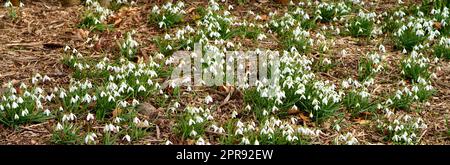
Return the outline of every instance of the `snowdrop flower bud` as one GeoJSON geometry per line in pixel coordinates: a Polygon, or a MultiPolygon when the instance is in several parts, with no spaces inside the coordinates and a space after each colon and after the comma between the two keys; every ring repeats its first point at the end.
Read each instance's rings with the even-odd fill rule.
{"type": "Polygon", "coordinates": [[[131,137],[129,135],[125,135],[122,139],[122,140],[126,140],[127,142],[131,142],[131,137]]]}
{"type": "Polygon", "coordinates": [[[89,112],[86,118],[87,122],[88,121],[94,120],[94,115],[90,113],[89,112]]]}
{"type": "Polygon", "coordinates": [[[58,131],[62,130],[63,128],[63,126],[59,123],[58,122],[55,130],[58,131]]]}
{"type": "Polygon", "coordinates": [[[50,116],[51,112],[49,109],[46,109],[44,112],[44,113],[46,116],[50,116]]]}
{"type": "Polygon", "coordinates": [[[213,98],[212,97],[208,95],[208,96],[205,97],[205,103],[208,104],[212,102],[213,102],[213,98]]]}

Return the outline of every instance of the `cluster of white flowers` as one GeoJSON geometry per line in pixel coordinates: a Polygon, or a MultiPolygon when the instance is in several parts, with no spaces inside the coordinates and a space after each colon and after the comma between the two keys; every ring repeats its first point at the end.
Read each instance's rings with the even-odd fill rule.
{"type": "Polygon", "coordinates": [[[87,6],[88,4],[88,10],[90,10],[95,13],[96,17],[94,17],[94,24],[100,24],[108,19],[109,16],[113,15],[113,11],[107,8],[101,6],[98,1],[87,0],[86,3],[87,6]]]}
{"type": "Polygon", "coordinates": [[[418,77],[420,77],[428,79],[431,74],[429,73],[428,69],[430,65],[430,59],[421,53],[416,52],[418,51],[413,50],[410,55],[403,60],[401,61],[402,69],[401,74],[416,81],[418,80],[418,77]]]}
{"type": "MultiPolygon", "coordinates": [[[[73,56],[70,57],[71,62],[77,71],[83,73],[99,73],[103,78],[107,79],[103,87],[98,87],[95,95],[95,99],[103,100],[107,102],[114,102],[121,103],[122,107],[127,107],[127,103],[122,101],[129,98],[127,95],[142,96],[146,97],[153,91],[158,90],[160,86],[155,80],[158,75],[155,69],[160,66],[153,61],[146,63],[134,63],[123,58],[119,60],[119,63],[110,62],[110,60],[106,58],[97,63],[93,70],[84,70],[83,67],[75,67],[84,65],[80,62],[73,56]]],[[[87,97],[79,96],[88,101],[91,100],[88,95],[87,97]]],[[[138,104],[138,100],[133,100],[133,105],[138,104]]],[[[129,44],[137,44],[132,42],[129,44]]],[[[90,98],[94,99],[92,95],[90,98]]],[[[85,66],[89,64],[84,64],[85,66]]]]}
{"type": "Polygon", "coordinates": [[[447,49],[450,49],[450,37],[441,37],[438,43],[439,46],[442,46],[447,49]]]}
{"type": "Polygon", "coordinates": [[[299,26],[304,27],[306,26],[301,26],[309,22],[314,20],[314,18],[311,18],[309,14],[302,9],[301,7],[297,7],[294,11],[285,13],[284,15],[276,19],[277,15],[278,14],[273,12],[269,13],[269,17],[275,18],[270,21],[269,24],[273,29],[277,29],[278,34],[279,33],[283,33],[283,32],[288,30],[292,27],[299,26]]]}
{"type": "MultiPolygon", "coordinates": [[[[47,102],[51,102],[54,96],[53,94],[48,94],[44,89],[37,86],[30,89],[27,85],[23,83],[17,88],[10,82],[7,85],[7,90],[2,95],[0,99],[0,118],[5,124],[12,125],[24,123],[29,122],[34,122],[32,120],[51,115],[50,114],[49,110],[44,110],[44,107],[47,102]]],[[[46,81],[38,73],[34,78],[35,83],[42,82],[46,81]]]]}
{"type": "MultiPolygon", "coordinates": [[[[189,106],[184,109],[184,112],[181,117],[179,122],[178,127],[188,135],[194,138],[203,136],[199,134],[199,132],[203,132],[203,128],[204,130],[207,123],[207,121],[211,121],[215,118],[211,115],[211,113],[210,109],[206,108],[206,109],[199,107],[200,108],[194,107],[189,106]]],[[[216,131],[222,131],[224,130],[213,126],[212,128],[216,131]]]]}
{"type": "Polygon", "coordinates": [[[397,114],[388,109],[385,109],[385,114],[382,118],[377,120],[378,124],[378,128],[388,137],[387,141],[391,141],[395,144],[415,144],[419,143],[419,137],[423,131],[428,127],[421,118],[415,118],[408,115],[407,114],[403,115],[397,114]]]}
{"type": "Polygon", "coordinates": [[[315,1],[317,8],[315,12],[316,13],[319,20],[323,20],[327,22],[334,21],[338,21],[342,19],[343,18],[339,16],[349,13],[351,11],[351,7],[347,6],[345,2],[333,3],[323,2],[315,1]]]}
{"type": "Polygon", "coordinates": [[[355,136],[351,132],[347,132],[345,135],[341,134],[337,137],[336,138],[334,142],[335,142],[335,144],[339,145],[343,144],[348,145],[355,145],[359,144],[359,142],[355,136]]]}
{"type": "Polygon", "coordinates": [[[152,21],[158,21],[157,23],[159,28],[163,28],[171,26],[176,23],[180,21],[181,21],[182,15],[186,13],[183,9],[185,5],[182,1],[180,1],[176,4],[172,4],[170,1],[165,4],[160,8],[160,7],[156,5],[152,8],[151,13],[153,16],[155,20],[152,21]]]}
{"type": "Polygon", "coordinates": [[[262,124],[258,125],[253,121],[245,122],[237,121],[235,126],[235,130],[233,134],[236,137],[241,137],[241,143],[246,145],[253,144],[257,145],[261,142],[264,142],[268,144],[302,144],[302,142],[306,141],[319,136],[322,132],[319,130],[313,130],[309,128],[297,125],[297,118],[292,118],[291,121],[285,121],[275,118],[273,116],[261,122],[262,124]]]}
{"type": "Polygon", "coordinates": [[[407,21],[404,22],[406,23],[401,23],[401,26],[394,33],[394,37],[398,38],[398,39],[401,43],[405,47],[409,49],[413,48],[416,50],[419,48],[424,47],[424,45],[422,45],[422,41],[425,40],[432,41],[441,35],[439,31],[433,27],[434,23],[434,21],[429,19],[423,18],[409,17],[407,21]],[[417,45],[408,45],[412,43],[417,45]],[[416,36],[411,36],[411,35],[415,35],[416,36]]]}
{"type": "Polygon", "coordinates": [[[372,85],[374,84],[374,80],[372,79],[367,80],[361,83],[359,81],[349,78],[347,80],[343,80],[342,83],[342,88],[346,89],[350,89],[353,92],[355,92],[359,94],[362,98],[366,98],[371,96],[370,92],[369,94],[367,88],[372,85]]]}
{"type": "Polygon", "coordinates": [[[434,15],[434,19],[432,20],[439,22],[442,27],[441,27],[442,29],[447,28],[449,27],[450,19],[450,15],[449,8],[445,7],[441,10],[442,9],[433,9],[431,10],[431,14],[434,15]]]}
{"type": "Polygon", "coordinates": [[[139,45],[139,43],[132,38],[132,35],[135,34],[135,31],[131,31],[133,32],[127,32],[125,40],[124,40],[120,46],[121,54],[126,57],[131,58],[135,56],[137,49],[137,48],[139,45]]]}
{"type": "MultiPolygon", "coordinates": [[[[385,60],[385,56],[383,55],[381,55],[376,52],[371,52],[373,53],[368,53],[365,55],[364,59],[360,61],[360,65],[358,69],[359,71],[363,71],[368,72],[364,74],[370,74],[365,76],[371,76],[380,72],[384,69],[383,66],[384,63],[382,62],[385,60]]],[[[385,52],[384,48],[385,47],[381,45],[380,47],[380,51],[383,52],[385,52]]]]}

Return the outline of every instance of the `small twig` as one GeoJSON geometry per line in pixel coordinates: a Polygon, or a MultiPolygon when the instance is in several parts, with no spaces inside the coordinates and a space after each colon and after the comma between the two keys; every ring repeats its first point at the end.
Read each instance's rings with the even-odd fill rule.
{"type": "Polygon", "coordinates": [[[418,141],[420,142],[423,136],[426,134],[427,130],[428,129],[426,129],[419,138],[418,141]]]}
{"type": "Polygon", "coordinates": [[[48,133],[48,131],[41,131],[33,129],[26,127],[20,126],[20,128],[25,130],[39,133],[48,133]]]}
{"type": "Polygon", "coordinates": [[[160,139],[160,131],[159,126],[155,124],[156,128],[156,138],[159,139],[160,139]]]}

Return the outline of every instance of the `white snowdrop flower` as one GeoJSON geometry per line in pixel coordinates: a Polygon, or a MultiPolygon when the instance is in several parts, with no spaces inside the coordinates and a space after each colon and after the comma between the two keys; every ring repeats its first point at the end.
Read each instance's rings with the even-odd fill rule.
{"type": "Polygon", "coordinates": [[[208,96],[205,97],[205,103],[208,104],[212,102],[213,102],[213,98],[212,97],[208,95],[208,96]]]}
{"type": "Polygon", "coordinates": [[[88,133],[85,138],[85,144],[89,144],[91,142],[95,143],[95,138],[97,138],[97,135],[94,133],[88,133]]]}
{"type": "Polygon", "coordinates": [[[3,111],[5,110],[4,106],[0,104],[0,110],[3,111]]]}
{"type": "Polygon", "coordinates": [[[50,116],[51,112],[49,109],[46,109],[44,112],[44,113],[46,116],[50,116]]]}
{"type": "Polygon", "coordinates": [[[231,5],[229,5],[228,8],[228,10],[233,10],[235,8],[231,5]]]}
{"type": "Polygon", "coordinates": [[[15,102],[13,102],[11,107],[13,108],[11,109],[15,109],[18,108],[19,105],[15,102]]]}
{"type": "Polygon", "coordinates": [[[48,81],[51,81],[51,78],[46,75],[45,75],[42,80],[43,83],[44,81],[44,83],[48,81]]]}
{"type": "Polygon", "coordinates": [[[237,130],[236,128],[235,135],[242,135],[243,133],[243,129],[242,128],[238,128],[237,130]]]}
{"type": "Polygon", "coordinates": [[[339,125],[340,124],[337,124],[334,126],[335,130],[339,132],[341,128],[339,125]]]}
{"type": "Polygon", "coordinates": [[[237,111],[233,111],[231,115],[232,118],[236,118],[238,114],[237,111]]]}
{"type": "Polygon", "coordinates": [[[251,144],[248,138],[246,137],[242,137],[242,139],[241,143],[245,145],[247,145],[251,144]]]}
{"type": "Polygon", "coordinates": [[[134,99],[133,98],[132,105],[132,106],[136,106],[140,104],[138,100],[134,99]]]}
{"type": "Polygon", "coordinates": [[[77,119],[76,115],[72,113],[70,113],[68,117],[68,121],[72,121],[77,119]]]}
{"type": "Polygon", "coordinates": [[[205,145],[205,140],[201,137],[197,140],[196,145],[205,145]]]}
{"type": "Polygon", "coordinates": [[[148,121],[146,120],[144,120],[143,125],[143,127],[149,127],[150,126],[148,121]]]}
{"type": "Polygon", "coordinates": [[[55,130],[58,131],[63,130],[63,126],[59,123],[58,122],[55,130]]]}
{"type": "Polygon", "coordinates": [[[62,89],[59,96],[61,99],[64,99],[67,95],[62,89]]]}
{"type": "Polygon", "coordinates": [[[19,115],[15,114],[14,117],[15,120],[18,120],[19,119],[19,115]]]}
{"type": "Polygon", "coordinates": [[[13,6],[11,2],[10,1],[6,1],[6,3],[4,5],[5,8],[9,8],[9,7],[13,6]]]}
{"type": "Polygon", "coordinates": [[[379,47],[379,51],[383,53],[387,53],[386,52],[384,45],[380,45],[379,47]]]}
{"type": "Polygon", "coordinates": [[[165,145],[171,145],[174,144],[170,141],[168,139],[165,143],[165,145]]]}
{"type": "Polygon", "coordinates": [[[133,120],[134,123],[137,124],[141,122],[139,118],[135,117],[133,120]]]}
{"type": "Polygon", "coordinates": [[[189,119],[188,124],[190,126],[196,124],[196,123],[193,119],[189,119]]]}
{"type": "Polygon", "coordinates": [[[115,117],[117,118],[114,118],[114,123],[121,123],[119,122],[123,121],[123,119],[119,117],[115,117]]]}
{"type": "Polygon", "coordinates": [[[127,142],[131,142],[131,138],[128,134],[126,135],[122,138],[122,140],[126,140],[127,142]]]}
{"type": "Polygon", "coordinates": [[[141,85],[138,89],[138,92],[145,92],[146,91],[145,87],[141,85]]]}
{"type": "Polygon", "coordinates": [[[24,101],[22,97],[18,97],[16,101],[18,104],[22,104],[24,101]]]}
{"type": "Polygon", "coordinates": [[[89,113],[88,114],[86,118],[87,121],[90,121],[95,119],[93,114],[89,113]]]}
{"type": "Polygon", "coordinates": [[[24,108],[26,109],[21,112],[21,116],[27,116],[29,113],[28,109],[24,108]]]}
{"type": "Polygon", "coordinates": [[[190,133],[190,136],[196,136],[197,134],[198,133],[194,130],[193,129],[190,133]]]}

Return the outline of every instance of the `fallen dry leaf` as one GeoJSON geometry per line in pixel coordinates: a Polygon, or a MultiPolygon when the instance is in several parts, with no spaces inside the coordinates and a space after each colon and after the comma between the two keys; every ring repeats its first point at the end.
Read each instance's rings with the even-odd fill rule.
{"type": "Polygon", "coordinates": [[[196,9],[195,7],[192,7],[188,9],[187,12],[188,13],[190,13],[196,9]]]}
{"type": "Polygon", "coordinates": [[[260,16],[262,21],[266,21],[270,19],[269,18],[267,15],[262,15],[260,16]]]}
{"type": "Polygon", "coordinates": [[[303,120],[302,121],[306,122],[310,122],[312,120],[310,118],[306,116],[302,113],[299,113],[299,117],[303,120]]]}
{"type": "Polygon", "coordinates": [[[357,118],[353,120],[355,123],[363,125],[369,124],[371,122],[369,120],[365,120],[360,118],[357,118]]]}
{"type": "Polygon", "coordinates": [[[440,30],[442,28],[442,24],[439,22],[434,22],[433,26],[438,30],[440,30]]]}
{"type": "Polygon", "coordinates": [[[120,115],[122,112],[123,111],[119,108],[117,108],[111,113],[113,114],[113,118],[120,116],[120,115]]]}

